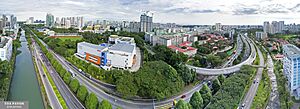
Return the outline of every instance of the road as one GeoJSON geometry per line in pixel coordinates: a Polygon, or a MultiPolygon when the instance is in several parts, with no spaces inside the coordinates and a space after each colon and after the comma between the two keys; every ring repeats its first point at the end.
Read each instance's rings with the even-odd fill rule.
{"type": "MultiPolygon", "coordinates": [[[[39,75],[41,79],[45,89],[50,106],[55,109],[62,109],[62,107],[53,89],[53,88],[45,74],[44,70],[43,70],[40,60],[42,60],[37,58],[40,56],[37,56],[37,51],[34,49],[32,49],[33,51],[31,52],[36,63],[39,75]],[[45,77],[42,76],[45,75],[45,77]]],[[[25,35],[25,32],[22,32],[22,35],[25,35]]],[[[34,46],[30,45],[31,46],[33,47],[34,46]]],[[[34,43],[36,42],[31,42],[34,43]]]]}
{"type": "Polygon", "coordinates": [[[74,78],[78,79],[81,84],[85,85],[90,92],[93,92],[97,95],[99,100],[102,100],[103,98],[109,101],[113,104],[113,106],[117,107],[119,106],[126,109],[152,109],[154,104],[156,108],[157,107],[162,107],[166,106],[171,105],[174,99],[178,101],[180,99],[181,95],[186,95],[186,98],[185,96],[184,100],[189,101],[189,99],[192,95],[195,92],[200,90],[202,86],[202,85],[206,83],[206,81],[204,81],[186,92],[184,92],[184,93],[170,98],[162,101],[155,101],[153,105],[153,100],[147,100],[143,101],[139,100],[125,100],[116,96],[111,95],[107,93],[104,91],[102,90],[108,90],[110,89],[105,89],[105,86],[103,86],[94,82],[88,78],[78,71],[78,69],[73,68],[70,64],[66,63],[66,60],[62,57],[51,50],[49,48],[49,50],[54,56],[63,66],[65,69],[69,69],[74,70],[72,71],[78,75],[74,78]],[[114,101],[116,100],[117,102],[114,101]]]}
{"type": "Polygon", "coordinates": [[[277,83],[276,76],[274,73],[274,64],[272,59],[270,55],[271,54],[268,54],[268,58],[267,62],[268,66],[268,75],[271,81],[271,88],[272,88],[269,101],[267,106],[266,109],[279,109],[280,107],[279,94],[278,90],[277,86],[278,87],[277,83]]]}
{"type": "MultiPolygon", "coordinates": [[[[253,43],[255,42],[251,42],[249,38],[245,38],[250,44],[251,49],[251,53],[247,60],[244,61],[234,66],[223,68],[218,69],[214,69],[202,68],[189,65],[186,66],[190,68],[190,69],[194,69],[198,74],[212,76],[224,74],[229,74],[239,71],[242,66],[244,65],[248,65],[252,64],[256,57],[256,52],[254,44],[253,43]]],[[[243,35],[242,37],[244,37],[243,35]]]]}
{"type": "Polygon", "coordinates": [[[229,60],[225,63],[223,64],[222,68],[224,68],[228,66],[231,66],[235,59],[237,59],[238,55],[239,56],[243,49],[243,42],[240,35],[238,35],[237,40],[237,46],[236,53],[231,56],[229,60]]]}
{"type": "Polygon", "coordinates": [[[46,67],[46,68],[50,74],[57,88],[61,95],[64,99],[66,103],[68,108],[73,109],[83,109],[85,108],[81,103],[75,96],[73,93],[58,74],[51,65],[49,61],[42,52],[39,47],[35,42],[33,45],[36,52],[37,53],[39,53],[35,55],[43,61],[41,61],[46,67]]]}
{"type": "MultiPolygon", "coordinates": [[[[183,93],[167,99],[160,101],[144,100],[146,101],[138,100],[128,100],[111,95],[105,92],[106,88],[109,88],[105,86],[107,85],[99,84],[98,84],[94,81],[88,78],[78,71],[79,70],[75,68],[68,63],[67,62],[65,59],[54,52],[50,49],[47,50],[54,55],[54,59],[55,57],[61,65],[67,70],[73,70],[71,71],[75,73],[78,75],[73,78],[76,78],[81,84],[82,85],[86,86],[90,93],[91,92],[92,92],[96,94],[99,100],[105,99],[109,101],[113,106],[114,107],[121,107],[125,109],[152,109],[154,105],[157,108],[163,107],[167,107],[172,104],[172,103],[174,99],[178,101],[182,97],[180,96],[185,95],[187,96],[183,99],[188,102],[193,93],[200,90],[202,86],[202,85],[206,83],[206,81],[204,81],[194,87],[190,90],[187,91],[183,93]]],[[[248,59],[256,58],[255,57],[256,55],[255,53],[254,53],[255,55],[251,55],[251,58],[248,59]]],[[[256,52],[253,50],[254,46],[252,44],[252,52],[256,52]]],[[[40,41],[45,45],[46,45],[41,39],[40,41]]],[[[211,78],[207,79],[209,80],[213,79],[211,78]]]]}
{"type": "MultiPolygon", "coordinates": [[[[238,107],[243,107],[245,109],[250,109],[254,98],[256,94],[258,87],[262,77],[263,69],[265,68],[258,68],[257,71],[255,78],[254,76],[255,82],[250,82],[252,83],[249,89],[242,102],[240,106],[238,107]]],[[[260,62],[259,66],[260,64],[260,66],[264,66],[264,58],[262,53],[258,47],[255,48],[257,48],[257,52],[259,56],[260,62]]]]}

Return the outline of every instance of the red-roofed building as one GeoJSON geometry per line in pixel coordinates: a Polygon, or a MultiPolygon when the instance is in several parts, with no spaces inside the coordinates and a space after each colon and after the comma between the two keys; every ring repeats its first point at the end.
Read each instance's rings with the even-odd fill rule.
{"type": "Polygon", "coordinates": [[[178,47],[174,45],[171,45],[167,47],[169,48],[176,52],[180,52],[189,56],[189,57],[193,56],[197,53],[197,49],[193,47],[190,47],[192,43],[190,42],[185,42],[181,44],[179,44],[179,47],[178,47]]]}

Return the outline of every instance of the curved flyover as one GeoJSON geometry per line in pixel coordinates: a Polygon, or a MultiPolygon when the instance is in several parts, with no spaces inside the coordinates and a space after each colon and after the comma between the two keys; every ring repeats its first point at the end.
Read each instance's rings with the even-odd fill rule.
{"type": "Polygon", "coordinates": [[[189,65],[186,66],[196,71],[196,73],[203,75],[215,75],[228,74],[233,73],[239,71],[242,66],[244,65],[248,65],[252,64],[256,57],[256,50],[253,43],[247,38],[246,40],[248,41],[251,47],[251,53],[249,57],[244,61],[234,66],[223,68],[218,69],[214,69],[202,68],[189,65]]]}

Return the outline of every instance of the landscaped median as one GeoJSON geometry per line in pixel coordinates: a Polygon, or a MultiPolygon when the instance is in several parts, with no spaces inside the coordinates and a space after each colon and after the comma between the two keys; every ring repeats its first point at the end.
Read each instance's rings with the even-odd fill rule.
{"type": "Polygon", "coordinates": [[[218,109],[225,108],[232,109],[238,107],[238,105],[240,101],[241,98],[242,100],[245,91],[251,82],[252,78],[256,71],[256,69],[250,66],[243,66],[239,72],[225,79],[224,83],[222,84],[221,88],[213,97],[210,103],[207,107],[209,109],[218,109]]]}
{"type": "Polygon", "coordinates": [[[43,70],[47,76],[48,79],[55,93],[55,94],[57,97],[59,101],[63,108],[64,109],[68,109],[65,101],[61,95],[56,87],[56,86],[49,73],[44,65],[45,64],[42,64],[43,70]]]}
{"type": "Polygon", "coordinates": [[[251,108],[252,109],[258,109],[256,108],[262,109],[266,107],[267,106],[270,95],[271,89],[270,79],[267,73],[267,72],[266,68],[263,72],[262,76],[262,80],[261,80],[257,90],[256,95],[254,98],[251,108]]]}

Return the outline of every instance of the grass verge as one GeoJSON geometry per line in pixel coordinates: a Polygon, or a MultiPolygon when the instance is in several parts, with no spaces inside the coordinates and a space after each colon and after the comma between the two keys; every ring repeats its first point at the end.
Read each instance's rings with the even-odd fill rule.
{"type": "Polygon", "coordinates": [[[42,63],[43,70],[46,74],[48,79],[49,80],[52,87],[59,101],[63,108],[64,109],[68,109],[66,103],[61,95],[58,90],[56,86],[55,85],[55,84],[52,79],[49,73],[44,65],[42,63]]]}
{"type": "Polygon", "coordinates": [[[256,97],[255,95],[251,108],[252,109],[262,109],[266,107],[267,106],[270,95],[271,89],[270,79],[267,73],[267,72],[266,68],[263,72],[262,77],[262,79],[258,87],[258,89],[256,93],[256,97]]]}

